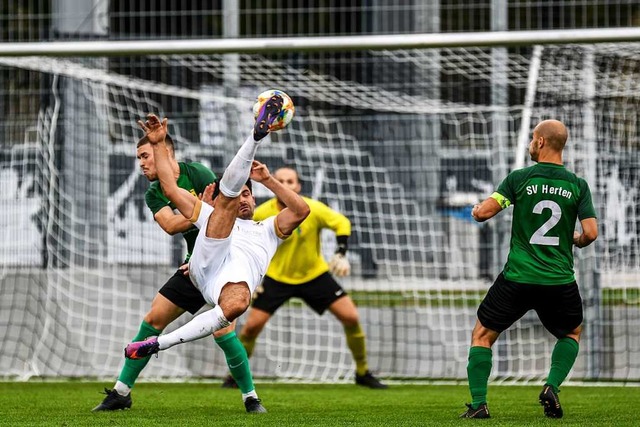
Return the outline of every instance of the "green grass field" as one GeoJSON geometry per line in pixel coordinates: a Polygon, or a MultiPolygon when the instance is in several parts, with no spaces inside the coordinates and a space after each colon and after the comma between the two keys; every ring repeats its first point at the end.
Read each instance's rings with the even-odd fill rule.
{"type": "Polygon", "coordinates": [[[463,385],[394,385],[388,390],[371,390],[349,385],[304,385],[259,383],[257,389],[269,414],[246,415],[238,390],[221,389],[218,383],[169,384],[165,383],[140,383],[133,391],[133,409],[111,413],[91,413],[91,409],[100,402],[103,396],[98,393],[107,383],[63,382],[0,382],[0,426],[191,426],[212,425],[235,426],[350,426],[419,426],[424,425],[453,426],[480,424],[484,426],[510,426],[519,425],[626,426],[639,425],[640,387],[592,387],[564,386],[560,396],[566,415],[560,420],[545,419],[537,400],[540,386],[490,386],[489,402],[492,420],[462,420],[457,418],[468,398],[467,388],[463,385]]]}

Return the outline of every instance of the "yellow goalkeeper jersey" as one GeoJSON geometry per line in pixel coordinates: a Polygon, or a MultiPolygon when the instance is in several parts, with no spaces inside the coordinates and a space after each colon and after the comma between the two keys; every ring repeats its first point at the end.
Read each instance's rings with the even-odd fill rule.
{"type": "MultiPolygon", "coordinates": [[[[323,203],[303,196],[310,208],[310,214],[303,222],[280,246],[276,252],[268,268],[266,275],[279,282],[294,285],[305,283],[311,281],[329,270],[328,264],[322,256],[320,244],[320,235],[323,228],[330,228],[339,236],[349,236],[351,232],[351,223],[347,217],[329,207],[323,203]]],[[[273,198],[258,206],[254,213],[254,221],[260,221],[278,214],[280,210],[277,204],[277,199],[273,198]]]]}

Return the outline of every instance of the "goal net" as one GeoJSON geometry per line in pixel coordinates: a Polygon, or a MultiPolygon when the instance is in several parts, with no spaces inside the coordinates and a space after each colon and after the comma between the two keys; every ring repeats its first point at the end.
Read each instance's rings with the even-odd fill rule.
{"type": "MultiPolygon", "coordinates": [[[[482,226],[470,219],[471,206],[489,195],[509,171],[529,164],[527,146],[533,126],[542,119],[557,118],[568,124],[570,139],[565,154],[566,166],[589,181],[601,226],[599,238],[593,247],[577,251],[576,269],[585,305],[585,331],[573,379],[640,380],[640,254],[639,250],[640,170],[640,44],[602,44],[511,48],[457,48],[252,55],[245,54],[91,58],[0,58],[4,115],[0,145],[1,226],[0,255],[0,377],[116,377],[123,362],[122,348],[132,338],[158,289],[166,282],[186,253],[181,237],[168,237],[155,222],[143,199],[148,183],[137,167],[135,142],[141,135],[135,122],[151,111],[168,117],[179,160],[199,161],[221,172],[252,127],[251,102],[259,92],[274,87],[285,90],[297,104],[296,116],[291,125],[259,150],[258,157],[272,169],[294,164],[303,180],[303,193],[325,202],[350,218],[353,228],[348,257],[352,265],[352,276],[339,281],[355,300],[366,335],[369,364],[380,376],[401,379],[465,379],[468,348],[477,306],[506,259],[511,218],[510,209],[482,226]]],[[[329,314],[319,316],[295,299],[277,311],[258,340],[251,364],[255,377],[328,382],[353,381],[354,365],[339,322],[329,314]]],[[[534,313],[529,313],[501,337],[494,348],[494,379],[539,380],[547,374],[554,340],[541,326],[534,313]]],[[[225,357],[210,338],[165,351],[143,371],[142,378],[213,377],[226,375],[225,357]]],[[[330,232],[323,234],[323,251],[329,257],[336,245],[330,232]]],[[[255,188],[258,203],[271,196],[265,188],[255,188]]],[[[172,330],[192,317],[186,314],[167,329],[172,330]]]]}

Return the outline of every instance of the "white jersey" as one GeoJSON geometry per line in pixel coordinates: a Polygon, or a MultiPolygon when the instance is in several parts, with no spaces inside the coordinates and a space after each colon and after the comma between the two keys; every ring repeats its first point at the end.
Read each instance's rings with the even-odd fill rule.
{"type": "Polygon", "coordinates": [[[201,207],[197,219],[194,223],[200,231],[196,240],[190,262],[190,276],[193,283],[201,292],[206,301],[210,304],[217,304],[220,292],[225,284],[231,282],[246,282],[252,293],[262,280],[265,274],[270,262],[283,239],[278,236],[275,223],[275,216],[259,222],[250,220],[236,219],[235,224],[229,237],[224,239],[207,238],[205,232],[209,218],[214,209],[206,203],[198,203],[201,207]]]}

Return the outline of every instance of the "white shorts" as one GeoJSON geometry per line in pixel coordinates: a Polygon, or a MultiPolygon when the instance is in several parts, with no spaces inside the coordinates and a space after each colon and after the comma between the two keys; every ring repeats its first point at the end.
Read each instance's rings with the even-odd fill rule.
{"type": "Polygon", "coordinates": [[[212,210],[203,208],[200,213],[197,225],[204,225],[199,231],[189,263],[189,275],[193,284],[201,293],[206,302],[211,305],[217,305],[222,288],[228,283],[247,282],[251,294],[261,279],[253,270],[246,257],[237,247],[233,247],[231,236],[224,239],[219,239],[206,237],[206,225],[208,221],[208,216],[212,210]],[[205,214],[207,218],[202,218],[205,214]]]}

